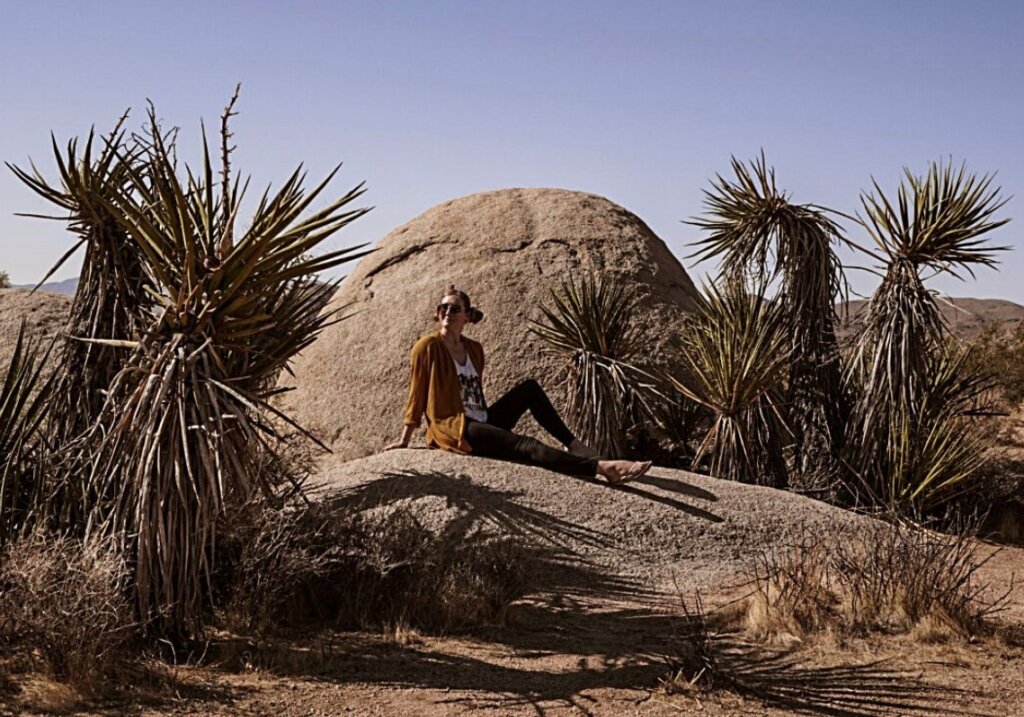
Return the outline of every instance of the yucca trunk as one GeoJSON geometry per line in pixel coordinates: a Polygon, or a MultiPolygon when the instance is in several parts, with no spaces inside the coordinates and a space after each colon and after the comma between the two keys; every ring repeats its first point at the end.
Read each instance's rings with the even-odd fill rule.
{"type": "Polygon", "coordinates": [[[839,476],[839,458],[850,407],[842,379],[841,357],[835,327],[836,322],[835,303],[841,292],[842,270],[833,247],[838,232],[822,230],[819,218],[812,218],[791,229],[788,237],[787,258],[783,270],[783,286],[780,298],[790,319],[790,344],[792,351],[787,392],[789,423],[794,435],[793,471],[795,484],[803,490],[820,492],[828,490],[839,476]]]}
{"type": "Polygon", "coordinates": [[[134,559],[136,598],[143,615],[177,631],[196,629],[204,603],[214,557],[216,519],[223,513],[226,500],[244,502],[259,487],[255,450],[262,440],[254,412],[227,387],[230,377],[207,342],[178,333],[141,344],[134,352],[112,386],[106,412],[100,422],[109,433],[94,460],[90,483],[94,491],[94,529],[120,538],[134,559]]]}

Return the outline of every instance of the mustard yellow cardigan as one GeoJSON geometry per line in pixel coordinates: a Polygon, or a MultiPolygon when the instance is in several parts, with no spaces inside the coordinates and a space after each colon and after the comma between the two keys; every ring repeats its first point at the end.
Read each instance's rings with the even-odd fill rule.
{"type": "MultiPolygon", "coordinates": [[[[409,396],[404,417],[404,425],[418,428],[425,412],[428,423],[426,434],[427,445],[459,453],[468,453],[472,450],[464,437],[466,423],[459,381],[453,357],[444,344],[440,331],[435,331],[419,339],[413,347],[410,356],[410,383],[409,396]]],[[[484,356],[482,344],[462,336],[467,352],[482,380],[484,365],[484,356]]]]}

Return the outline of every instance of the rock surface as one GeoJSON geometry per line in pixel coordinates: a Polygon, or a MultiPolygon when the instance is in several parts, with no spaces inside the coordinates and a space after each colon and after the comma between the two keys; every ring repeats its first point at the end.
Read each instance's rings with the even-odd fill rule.
{"type": "Polygon", "coordinates": [[[848,526],[867,519],[809,498],[785,491],[727,481],[678,470],[655,467],[638,481],[615,488],[598,481],[567,476],[534,467],[435,450],[403,449],[346,462],[333,455],[323,461],[313,485],[329,493],[341,492],[355,509],[374,509],[384,506],[411,506],[426,524],[439,531],[459,524],[468,534],[476,524],[506,534],[518,534],[541,555],[542,589],[587,592],[606,596],[671,591],[673,580],[686,590],[719,588],[743,570],[762,551],[779,547],[796,538],[806,525],[813,530],[848,526]]]}
{"type": "Polygon", "coordinates": [[[66,320],[70,305],[70,297],[42,291],[31,292],[27,289],[0,289],[0,375],[5,375],[14,349],[18,331],[23,318],[26,323],[26,334],[40,340],[47,341],[58,334],[62,329],[66,320]]]}
{"type": "Polygon", "coordinates": [[[665,245],[638,217],[605,198],[585,193],[553,189],[510,189],[476,194],[439,205],[388,234],[342,283],[327,310],[340,309],[349,317],[329,329],[294,362],[295,377],[285,376],[281,384],[297,387],[282,399],[287,412],[322,438],[344,459],[366,456],[398,437],[408,389],[408,352],[418,337],[435,329],[434,308],[450,283],[464,290],[485,314],[483,322],[467,327],[466,335],[483,343],[486,355],[485,392],[491,402],[523,378],[538,378],[561,410],[563,397],[557,379],[561,363],[542,353],[540,343],[529,331],[529,320],[541,318],[540,305],[549,302],[550,291],[569,277],[592,271],[613,277],[645,299],[643,314],[636,319],[651,328],[651,356],[667,356],[676,338],[673,328],[694,305],[696,290],[687,273],[665,245]]]}

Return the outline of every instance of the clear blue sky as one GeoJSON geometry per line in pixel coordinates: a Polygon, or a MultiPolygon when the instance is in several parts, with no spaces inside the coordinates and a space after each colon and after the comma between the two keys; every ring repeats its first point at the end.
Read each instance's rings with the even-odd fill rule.
{"type": "MultiPolygon", "coordinates": [[[[336,193],[366,179],[372,212],[337,236],[335,246],[375,240],[439,202],[486,189],[545,186],[585,190],[609,197],[642,217],[681,259],[697,231],[679,221],[701,212],[701,191],[716,172],[727,172],[730,155],[751,159],[763,147],[782,184],[801,202],[815,202],[850,212],[872,176],[892,189],[904,165],[921,172],[930,160],[951,156],[977,172],[995,171],[1006,195],[1015,195],[1003,211],[1016,218],[995,239],[1018,248],[1004,256],[1001,272],[982,271],[974,283],[939,280],[934,286],[954,295],[1005,298],[1024,303],[1024,114],[1024,4],[1017,2],[865,1],[573,2],[515,0],[318,2],[306,1],[5,2],[0,37],[0,159],[24,165],[30,157],[53,177],[49,132],[64,140],[95,127],[105,132],[127,106],[138,123],[150,98],[167,124],[182,127],[184,160],[194,148],[201,116],[212,127],[236,82],[241,81],[235,166],[252,175],[256,186],[282,181],[297,162],[304,161],[315,179],[343,160],[336,193]]],[[[47,209],[4,168],[0,175],[0,264],[17,284],[36,281],[69,244],[60,224],[14,217],[13,212],[47,209]]],[[[864,292],[874,285],[870,275],[854,274],[855,287],[864,292]]]]}

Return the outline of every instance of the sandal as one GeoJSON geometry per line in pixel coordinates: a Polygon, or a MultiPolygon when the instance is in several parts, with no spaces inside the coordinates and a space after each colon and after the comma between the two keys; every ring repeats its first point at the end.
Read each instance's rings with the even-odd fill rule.
{"type": "Polygon", "coordinates": [[[641,477],[652,467],[653,461],[637,461],[632,464],[629,470],[615,478],[606,478],[609,484],[615,486],[623,484],[641,477]]]}

